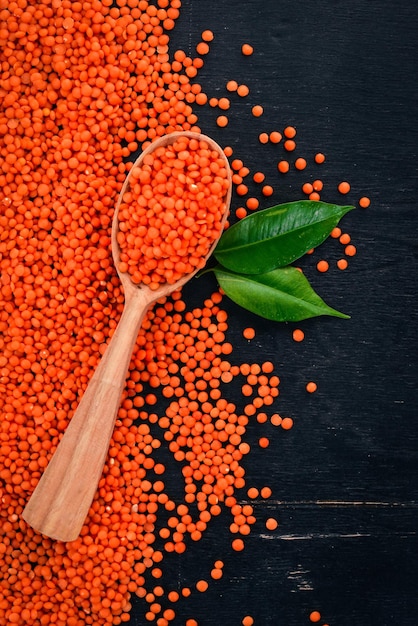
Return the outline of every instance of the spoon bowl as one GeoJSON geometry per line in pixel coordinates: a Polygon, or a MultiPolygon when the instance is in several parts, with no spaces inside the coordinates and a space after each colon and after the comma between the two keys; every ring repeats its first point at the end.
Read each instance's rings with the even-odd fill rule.
{"type": "MultiPolygon", "coordinates": [[[[120,271],[121,248],[118,242],[119,222],[119,209],[130,184],[132,172],[142,164],[146,156],[161,147],[167,147],[183,137],[204,142],[224,160],[228,182],[228,189],[223,200],[224,211],[219,236],[228,215],[231,196],[231,174],[228,161],[219,145],[210,138],[199,133],[185,131],[172,133],[155,140],[143,151],[133,165],[122,187],[115,209],[112,225],[112,251],[114,263],[123,288],[125,300],[123,313],[103,355],[61,440],[23,512],[23,519],[36,530],[54,539],[67,542],[77,539],[86,518],[102,474],[121,399],[132,354],[140,327],[147,311],[156,301],[179,289],[197,273],[199,267],[172,283],[163,283],[154,290],[147,285],[134,283],[128,273],[120,271]]],[[[211,243],[203,260],[207,261],[217,244],[218,238],[211,243]]]]}

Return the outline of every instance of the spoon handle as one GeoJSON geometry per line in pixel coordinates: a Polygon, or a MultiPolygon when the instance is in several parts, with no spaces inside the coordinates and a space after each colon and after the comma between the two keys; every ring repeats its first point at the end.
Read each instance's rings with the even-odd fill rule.
{"type": "Polygon", "coordinates": [[[23,512],[23,517],[28,524],[46,536],[66,542],[76,539],[80,532],[87,515],[101,477],[121,398],[133,349],[140,326],[149,304],[139,288],[127,301],[119,323],[101,360],[83,395],[66,431],[23,512]]]}

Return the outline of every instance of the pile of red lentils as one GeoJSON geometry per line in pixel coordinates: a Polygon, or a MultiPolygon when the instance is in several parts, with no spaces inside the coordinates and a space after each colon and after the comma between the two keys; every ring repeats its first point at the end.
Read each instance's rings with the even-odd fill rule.
{"type": "MultiPolygon", "coordinates": [[[[213,518],[227,508],[231,514],[232,549],[241,551],[256,519],[253,505],[241,503],[237,491],[247,487],[242,461],[250,451],[245,432],[250,421],[268,422],[287,431],[293,424],[291,417],[281,417],[274,407],[280,382],[272,362],[236,364],[228,334],[228,318],[220,291],[209,294],[199,307],[189,308],[180,291],[157,304],[147,316],[138,337],[102,479],[79,539],[65,544],[38,534],[23,521],[20,515],[69,422],[121,314],[124,299],[111,257],[110,235],[113,210],[134,153],[159,136],[178,130],[200,131],[196,112],[203,104],[219,108],[218,127],[228,125],[229,98],[210,99],[195,79],[214,36],[205,30],[192,58],[181,50],[169,50],[169,35],[180,14],[181,0],[89,0],[0,0],[0,414],[0,624],[76,626],[119,624],[130,620],[131,598],[135,594],[148,603],[144,620],[166,626],[176,618],[176,601],[193,593],[193,588],[168,588],[158,584],[168,552],[183,553],[204,535],[213,518]],[[182,501],[171,498],[165,482],[166,467],[155,455],[164,446],[181,469],[184,484],[182,501]],[[243,403],[239,408],[224,395],[229,384],[240,382],[243,403]],[[161,398],[166,409],[157,412],[161,398]]],[[[236,194],[242,200],[233,217],[238,219],[258,208],[259,200],[248,193],[249,168],[226,147],[233,169],[236,194]]],[[[259,137],[261,143],[282,143],[290,158],[278,162],[279,175],[307,166],[302,156],[292,163],[296,130],[291,126],[259,137]]],[[[336,228],[332,234],[346,247],[337,267],[344,269],[356,251],[347,234],[336,228]]],[[[305,183],[302,190],[310,199],[319,199],[323,183],[318,180],[305,183]]],[[[274,192],[260,171],[251,173],[265,199],[274,192]]],[[[246,98],[250,88],[229,80],[224,90],[246,98]]],[[[269,498],[272,490],[251,488],[248,498],[269,498]]],[[[221,579],[224,563],[217,559],[208,578],[221,579]]],[[[254,618],[243,614],[239,619],[244,626],[252,626],[254,618]]],[[[274,532],[278,521],[269,517],[265,526],[274,532]]],[[[199,579],[195,589],[204,592],[209,583],[199,579]]],[[[264,114],[261,105],[253,105],[253,116],[264,114]]],[[[246,328],[243,337],[253,340],[254,329],[246,328]]],[[[250,44],[243,45],[242,55],[253,54],[250,44]]],[[[294,331],[295,342],[303,340],[303,330],[294,331]]],[[[318,610],[309,616],[313,623],[321,620],[318,610]]],[[[343,181],[339,192],[347,194],[350,185],[343,181]]],[[[317,384],[310,380],[306,390],[314,393],[317,384]]],[[[268,447],[268,437],[260,437],[260,447],[268,447]]],[[[190,617],[185,626],[195,626],[199,623],[190,617]]],[[[358,203],[365,208],[369,202],[364,196],[358,203]]],[[[329,269],[324,259],[317,270],[329,269]]],[[[318,153],[315,158],[318,164],[326,157],[318,153]]]]}

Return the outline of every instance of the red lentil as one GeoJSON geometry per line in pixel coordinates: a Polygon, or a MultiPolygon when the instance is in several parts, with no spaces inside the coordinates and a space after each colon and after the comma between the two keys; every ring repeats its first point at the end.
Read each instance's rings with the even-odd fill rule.
{"type": "Polygon", "coordinates": [[[322,273],[327,272],[329,268],[329,264],[328,261],[324,260],[319,260],[321,261],[318,261],[316,266],[318,271],[322,273]]]}
{"type": "Polygon", "coordinates": [[[278,523],[276,519],[274,518],[268,518],[265,523],[267,529],[271,531],[276,530],[278,526],[278,523]]]}
{"type": "Polygon", "coordinates": [[[291,126],[287,126],[284,130],[283,133],[286,138],[293,139],[296,135],[296,131],[295,127],[291,126]]]}
{"type": "Polygon", "coordinates": [[[241,48],[242,53],[244,56],[248,56],[252,55],[254,51],[253,47],[249,44],[248,43],[244,43],[241,48]]]}
{"type": "Polygon", "coordinates": [[[270,185],[264,185],[262,188],[262,192],[263,196],[268,197],[270,197],[272,194],[273,196],[274,191],[273,187],[270,185]]]}
{"type": "Polygon", "coordinates": [[[344,251],[346,255],[351,257],[356,255],[357,251],[355,246],[351,244],[350,244],[346,246],[344,251]]]}
{"type": "MultiPolygon", "coordinates": [[[[296,169],[301,170],[305,169],[307,165],[306,159],[300,157],[295,160],[295,167],[296,169]]],[[[315,188],[314,185],[313,187],[315,188]]]]}
{"type": "Polygon", "coordinates": [[[278,131],[272,131],[269,136],[270,142],[274,144],[280,143],[280,142],[282,139],[282,134],[278,131]]]}
{"type": "Polygon", "coordinates": [[[346,245],[350,243],[351,239],[350,235],[347,233],[343,233],[339,236],[339,240],[342,245],[346,245]]]}
{"type": "Polygon", "coordinates": [[[229,80],[226,85],[226,89],[231,92],[236,91],[237,91],[238,87],[238,83],[234,80],[229,80]]]}
{"type": "Polygon", "coordinates": [[[281,160],[277,165],[279,172],[283,173],[287,173],[289,171],[290,167],[289,162],[285,160],[281,160]]]}
{"type": "Polygon", "coordinates": [[[243,97],[249,96],[248,95],[250,91],[248,86],[244,84],[239,84],[236,89],[238,96],[243,97]]]}
{"type": "Polygon", "coordinates": [[[338,191],[342,194],[346,194],[350,191],[350,187],[351,188],[349,183],[345,181],[338,183],[338,191]]]}
{"type": "Polygon", "coordinates": [[[369,197],[364,196],[359,199],[359,206],[362,208],[367,208],[369,207],[371,202],[369,197]]]}
{"type": "Polygon", "coordinates": [[[293,419],[289,417],[284,417],[286,418],[282,418],[281,425],[281,427],[285,430],[290,430],[293,426],[293,419]]]}
{"type": "Polygon", "coordinates": [[[286,151],[294,151],[296,148],[296,142],[292,139],[286,139],[284,142],[283,147],[284,147],[286,151]]]}
{"type": "Polygon", "coordinates": [[[292,335],[294,341],[299,342],[303,341],[305,336],[303,330],[299,329],[294,329],[292,335]]]}
{"type": "Polygon", "coordinates": [[[321,616],[320,612],[315,610],[310,613],[309,618],[311,622],[316,623],[320,621],[321,620],[321,616]]]}
{"type": "Polygon", "coordinates": [[[262,183],[265,179],[265,174],[261,172],[255,172],[253,176],[253,178],[254,182],[258,183],[262,183]]]}
{"type": "Polygon", "coordinates": [[[243,330],[243,335],[247,340],[251,340],[254,339],[256,333],[254,328],[248,327],[243,330]]]}
{"type": "Polygon", "coordinates": [[[201,36],[202,40],[206,42],[210,42],[213,41],[214,37],[214,34],[212,30],[206,29],[206,30],[202,32],[201,36]]]}
{"type": "Polygon", "coordinates": [[[219,117],[218,115],[216,122],[219,127],[225,127],[228,125],[229,121],[228,117],[225,115],[220,115],[219,117]]]}
{"type": "Polygon", "coordinates": [[[259,117],[263,115],[264,110],[262,106],[260,105],[254,105],[252,108],[252,113],[254,117],[259,117]]]}

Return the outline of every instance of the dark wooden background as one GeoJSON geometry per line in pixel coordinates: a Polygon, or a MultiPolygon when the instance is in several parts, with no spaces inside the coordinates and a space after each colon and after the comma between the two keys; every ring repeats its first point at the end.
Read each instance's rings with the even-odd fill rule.
{"type": "MultiPolygon", "coordinates": [[[[275,196],[262,206],[301,198],[300,185],[314,176],[325,180],[324,200],[355,203],[362,194],[371,196],[371,208],[351,212],[343,222],[359,252],[344,273],[334,268],[321,277],[313,265],[323,255],[335,262],[343,248],[329,239],[304,268],[315,287],[331,305],[351,315],[350,321],[322,318],[291,326],[265,322],[228,304],[235,362],[273,360],[281,379],[277,412],[294,417],[295,427],[288,432],[253,423],[247,437],[255,444],[261,434],[270,436],[271,446],[262,452],[256,444],[245,462],[248,486],[271,485],[273,498],[254,502],[258,520],[242,554],[231,551],[228,511],[215,520],[203,539],[180,556],[165,559],[163,586],[192,585],[200,578],[208,578],[211,563],[219,557],[226,562],[222,581],[212,581],[208,591],[177,603],[175,626],[194,616],[200,626],[240,626],[243,615],[252,614],[257,626],[308,626],[310,610],[318,609],[329,626],[415,626],[418,622],[417,468],[418,464],[417,364],[417,288],[418,262],[417,149],[418,145],[417,32],[418,5],[415,0],[245,0],[184,0],[181,16],[171,38],[172,45],[192,54],[203,30],[210,27],[216,36],[198,79],[209,96],[224,96],[229,78],[248,84],[252,92],[247,99],[232,98],[229,127],[220,130],[215,123],[216,109],[198,108],[200,128],[224,145],[230,144],[251,169],[263,169],[275,188],[275,196]],[[261,146],[257,139],[259,131],[281,130],[290,123],[297,128],[298,154],[311,160],[317,150],[327,154],[326,164],[279,177],[275,163],[286,154],[280,146],[261,146]],[[335,188],[342,179],[352,184],[351,194],[343,199],[335,188]],[[290,336],[295,325],[304,329],[307,340],[297,345],[290,336]],[[249,343],[242,338],[242,329],[250,324],[257,329],[256,339],[249,343]],[[256,53],[245,59],[239,50],[242,42],[252,43],[256,53]],[[267,533],[264,523],[268,516],[278,517],[278,530],[267,533]],[[265,115],[257,120],[249,114],[252,104],[263,104],[265,115]],[[308,379],[317,381],[318,393],[310,395],[303,390],[308,379]]],[[[190,306],[199,306],[215,285],[210,275],[184,291],[190,306]]],[[[144,625],[145,603],[135,601],[130,625],[144,625]]],[[[238,496],[245,501],[245,489],[238,496]]]]}

